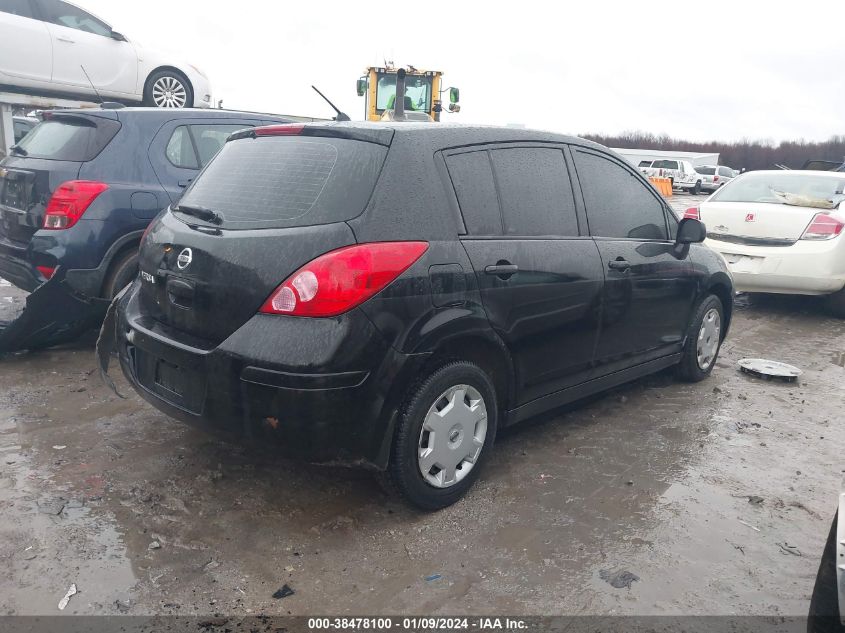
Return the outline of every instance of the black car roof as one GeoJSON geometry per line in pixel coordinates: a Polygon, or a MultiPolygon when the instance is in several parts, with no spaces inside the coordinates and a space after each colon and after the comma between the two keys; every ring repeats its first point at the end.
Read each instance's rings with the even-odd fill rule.
{"type": "Polygon", "coordinates": [[[489,126],[442,123],[361,122],[322,122],[305,124],[309,128],[326,128],[340,130],[357,131],[362,136],[382,137],[388,144],[391,138],[406,143],[417,143],[433,150],[484,143],[531,142],[552,142],[574,144],[606,151],[604,146],[582,138],[546,131],[529,129],[489,126]]]}

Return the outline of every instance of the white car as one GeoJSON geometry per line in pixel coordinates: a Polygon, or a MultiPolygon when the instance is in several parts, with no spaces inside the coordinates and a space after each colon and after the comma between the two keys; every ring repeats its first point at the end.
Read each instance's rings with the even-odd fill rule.
{"type": "Polygon", "coordinates": [[[728,167],[719,165],[707,165],[703,166],[696,166],[695,169],[702,177],[701,190],[712,193],[732,180],[736,177],[734,170],[728,167]]]}
{"type": "Polygon", "coordinates": [[[209,80],[199,69],[134,43],[100,19],[72,4],[59,0],[0,0],[0,91],[56,95],[100,100],[104,98],[159,107],[212,107],[212,96],[209,80]]]}
{"type": "Polygon", "coordinates": [[[695,195],[700,193],[702,185],[702,178],[690,161],[683,160],[665,160],[643,161],[639,163],[640,170],[648,177],[662,177],[671,178],[673,189],[680,189],[695,195]]]}
{"type": "Polygon", "coordinates": [[[814,171],[789,171],[777,170],[746,172],[718,190],[698,207],[687,210],[685,216],[700,219],[707,227],[707,244],[724,257],[733,276],[735,288],[739,291],[811,295],[827,295],[829,306],[839,316],[845,318],[845,250],[845,215],[839,205],[845,198],[845,173],[814,171]]]}

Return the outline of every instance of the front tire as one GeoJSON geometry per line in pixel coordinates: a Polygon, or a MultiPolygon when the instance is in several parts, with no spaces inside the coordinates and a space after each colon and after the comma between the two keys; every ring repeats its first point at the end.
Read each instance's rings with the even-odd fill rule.
{"type": "Polygon", "coordinates": [[[489,376],[478,366],[468,362],[452,362],[438,369],[412,388],[400,413],[393,441],[390,461],[385,476],[388,484],[413,506],[428,511],[438,510],[453,504],[466,494],[477,478],[494,442],[497,429],[498,413],[495,389],[489,376]]]}
{"type": "Polygon", "coordinates": [[[680,378],[689,382],[698,382],[707,378],[715,366],[721,344],[724,319],[724,310],[721,300],[713,294],[707,296],[700,302],[695,310],[689,326],[681,360],[678,366],[678,374],[680,378]]]}
{"type": "Polygon", "coordinates": [[[170,70],[160,70],[150,75],[145,85],[143,105],[150,107],[165,108],[189,108],[194,106],[194,94],[190,83],[184,75],[176,71],[170,70]]]}

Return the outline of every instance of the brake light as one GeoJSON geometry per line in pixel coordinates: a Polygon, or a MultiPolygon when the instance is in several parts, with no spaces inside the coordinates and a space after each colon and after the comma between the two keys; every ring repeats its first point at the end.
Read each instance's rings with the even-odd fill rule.
{"type": "Polygon", "coordinates": [[[330,317],[344,313],[361,304],[382,290],[419,259],[428,248],[428,242],[382,242],[356,245],[341,248],[322,255],[299,269],[277,288],[260,309],[261,313],[309,317],[330,317]]]}
{"type": "Polygon", "coordinates": [[[283,136],[298,135],[302,133],[304,126],[296,124],[280,124],[255,128],[254,132],[256,137],[273,136],[283,136]]]}
{"type": "Polygon", "coordinates": [[[684,214],[683,219],[691,219],[700,220],[700,211],[698,207],[691,207],[686,210],[684,214]]]}
{"type": "Polygon", "coordinates": [[[818,213],[807,228],[801,238],[807,240],[825,240],[834,238],[842,233],[845,222],[824,213],[818,213]]]}
{"type": "Polygon", "coordinates": [[[72,227],[82,216],[96,197],[109,188],[106,184],[99,181],[66,181],[55,190],[47,206],[43,224],[44,229],[60,230],[72,227]]]}
{"type": "Polygon", "coordinates": [[[37,269],[41,274],[44,278],[48,280],[52,278],[52,277],[55,272],[55,267],[41,266],[36,266],[37,269]]]}
{"type": "Polygon", "coordinates": [[[719,181],[719,177],[720,176],[716,175],[713,177],[713,181],[714,183],[719,181]]]}

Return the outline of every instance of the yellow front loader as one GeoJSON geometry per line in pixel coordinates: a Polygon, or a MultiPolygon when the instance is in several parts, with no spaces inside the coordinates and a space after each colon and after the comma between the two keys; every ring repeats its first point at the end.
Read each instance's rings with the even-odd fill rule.
{"type": "MultiPolygon", "coordinates": [[[[441,93],[447,91],[441,88],[443,72],[419,70],[411,66],[404,68],[394,67],[392,63],[388,63],[383,67],[369,67],[366,72],[357,82],[357,95],[366,97],[365,112],[366,120],[371,121],[392,120],[415,121],[439,121],[443,109],[441,93]],[[397,105],[397,92],[405,96],[397,105]]],[[[448,112],[460,112],[459,90],[453,87],[448,89],[449,95],[448,112]]]]}

